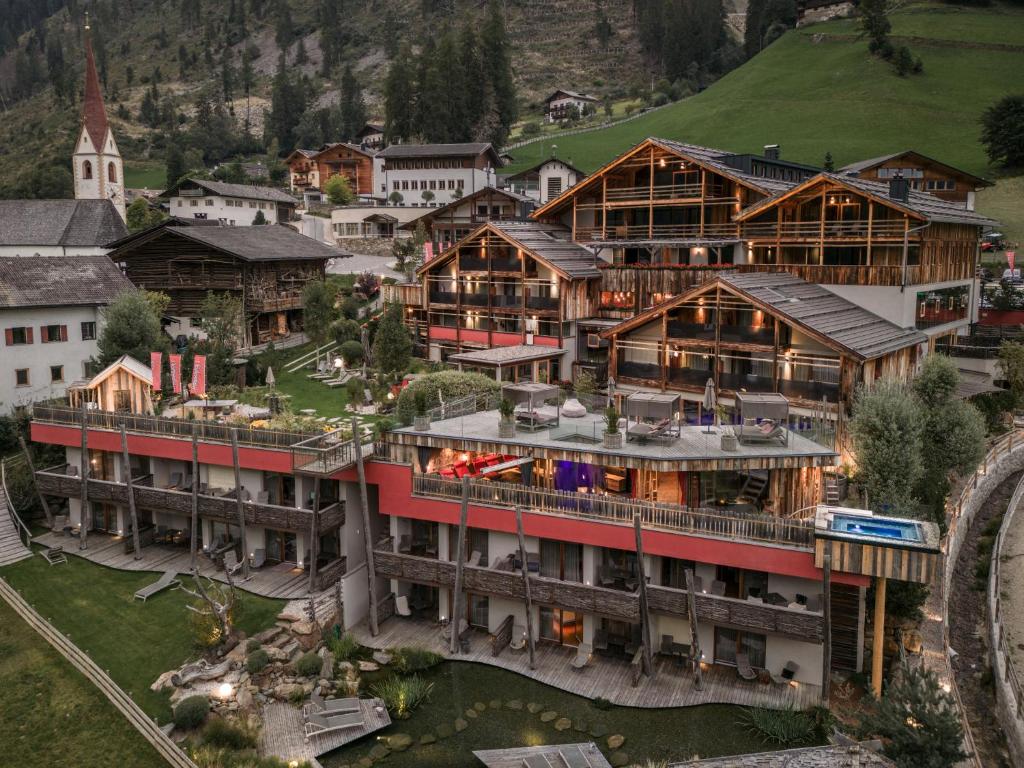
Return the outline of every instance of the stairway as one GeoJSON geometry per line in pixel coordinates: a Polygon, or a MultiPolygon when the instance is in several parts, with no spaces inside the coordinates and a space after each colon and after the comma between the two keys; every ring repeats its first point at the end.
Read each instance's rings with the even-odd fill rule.
{"type": "Polygon", "coordinates": [[[840,501],[840,495],[837,476],[832,473],[824,473],[824,501],[826,505],[834,506],[838,506],[840,501]]]}
{"type": "Polygon", "coordinates": [[[2,487],[0,487],[0,566],[5,566],[33,556],[31,550],[25,546],[18,529],[13,520],[13,511],[9,507],[6,495],[2,487]]]}
{"type": "Polygon", "coordinates": [[[749,499],[756,501],[762,498],[766,491],[769,480],[767,471],[759,470],[753,470],[746,475],[744,483],[738,495],[739,498],[749,499]]]}

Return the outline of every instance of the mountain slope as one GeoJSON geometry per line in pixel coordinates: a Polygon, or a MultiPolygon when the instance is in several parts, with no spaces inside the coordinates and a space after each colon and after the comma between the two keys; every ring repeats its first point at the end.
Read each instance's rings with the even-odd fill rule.
{"type": "Polygon", "coordinates": [[[558,137],[514,150],[515,168],[530,166],[548,152],[551,141],[558,144],[558,155],[589,171],[650,134],[739,151],[757,151],[766,143],[780,143],[785,158],[818,164],[829,151],[837,165],[910,147],[981,175],[990,170],[978,137],[980,112],[1004,95],[1020,91],[1024,66],[1024,9],[998,5],[985,9],[923,3],[906,7],[892,15],[893,35],[904,39],[924,62],[924,74],[900,79],[887,64],[870,56],[852,20],[840,20],[792,30],[767,49],[696,96],[633,121],[591,133],[558,137]]]}

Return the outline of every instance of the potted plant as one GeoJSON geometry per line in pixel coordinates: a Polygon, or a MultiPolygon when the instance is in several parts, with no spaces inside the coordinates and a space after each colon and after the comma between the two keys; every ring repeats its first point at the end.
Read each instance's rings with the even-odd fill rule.
{"type": "Polygon", "coordinates": [[[623,436],[619,429],[619,414],[617,410],[614,406],[609,405],[606,409],[604,419],[605,417],[606,427],[603,437],[603,444],[605,448],[615,449],[623,447],[623,436]]]}
{"type": "Polygon", "coordinates": [[[506,398],[501,398],[498,404],[498,408],[500,416],[499,427],[499,438],[513,438],[516,432],[514,416],[514,410],[515,406],[513,402],[506,398]]]}
{"type": "Polygon", "coordinates": [[[738,450],[738,439],[731,424],[726,424],[722,429],[720,441],[720,446],[723,451],[734,451],[738,450]]]}
{"type": "Polygon", "coordinates": [[[427,392],[422,389],[418,389],[414,394],[415,415],[414,418],[414,429],[417,431],[430,431],[431,421],[428,412],[427,392]]]}

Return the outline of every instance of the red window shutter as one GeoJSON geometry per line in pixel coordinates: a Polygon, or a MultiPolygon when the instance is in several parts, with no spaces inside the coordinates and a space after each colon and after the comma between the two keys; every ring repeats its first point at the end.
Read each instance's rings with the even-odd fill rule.
{"type": "Polygon", "coordinates": [[[47,343],[50,341],[48,331],[48,326],[40,326],[41,336],[41,343],[47,343]]]}
{"type": "Polygon", "coordinates": [[[6,345],[10,346],[14,344],[13,333],[13,328],[9,328],[5,330],[5,335],[6,345]]]}
{"type": "Polygon", "coordinates": [[[66,325],[60,325],[60,341],[65,342],[68,340],[68,333],[66,325]]]}
{"type": "Polygon", "coordinates": [[[33,335],[33,328],[30,326],[25,328],[26,338],[26,344],[32,344],[34,340],[33,335]]]}

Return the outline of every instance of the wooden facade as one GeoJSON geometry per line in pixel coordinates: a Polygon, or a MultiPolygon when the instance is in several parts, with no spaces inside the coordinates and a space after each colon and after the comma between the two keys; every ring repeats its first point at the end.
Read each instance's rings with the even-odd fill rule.
{"type": "Polygon", "coordinates": [[[923,584],[930,584],[939,564],[939,552],[922,551],[894,546],[878,545],[825,538],[819,532],[815,541],[815,567],[822,568],[826,552],[830,553],[832,558],[832,568],[838,571],[923,584]]]}
{"type": "Polygon", "coordinates": [[[303,190],[311,188],[321,189],[332,176],[341,175],[348,180],[353,193],[360,196],[368,196],[373,194],[373,152],[356,145],[341,142],[328,144],[316,151],[306,150],[295,150],[287,159],[292,190],[303,190]]]}
{"type": "Polygon", "coordinates": [[[913,151],[900,153],[852,164],[839,171],[866,180],[886,183],[898,173],[909,182],[912,188],[930,193],[941,199],[966,204],[972,200],[974,191],[992,184],[986,180],[913,151]]]}
{"type": "Polygon", "coordinates": [[[83,400],[99,410],[122,413],[149,414],[153,413],[151,370],[147,366],[129,357],[125,356],[110,365],[87,382],[72,385],[68,389],[69,404],[73,410],[79,411],[83,400]]]}

